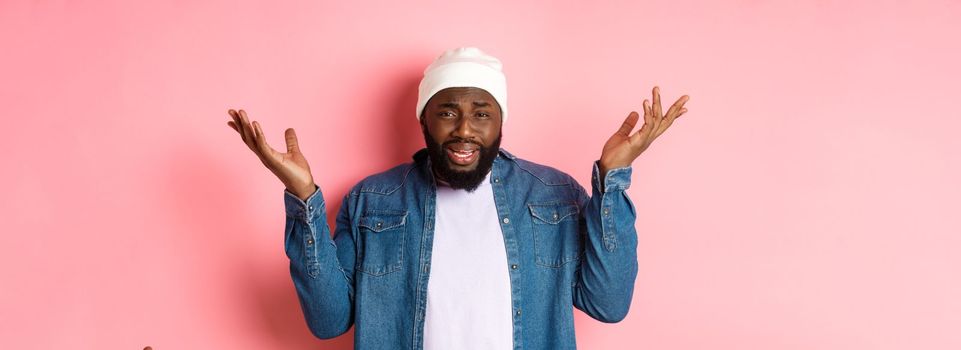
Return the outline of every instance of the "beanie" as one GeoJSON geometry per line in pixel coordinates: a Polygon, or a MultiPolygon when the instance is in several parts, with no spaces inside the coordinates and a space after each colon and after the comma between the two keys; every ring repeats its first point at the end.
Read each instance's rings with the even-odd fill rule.
{"type": "Polygon", "coordinates": [[[506,76],[502,73],[502,63],[496,58],[486,54],[476,47],[462,47],[446,51],[432,62],[424,71],[424,75],[418,87],[418,99],[416,109],[416,116],[419,120],[422,112],[430,98],[438,92],[446,88],[457,87],[476,87],[484,90],[493,96],[501,109],[502,121],[506,122],[507,114],[506,76]]]}

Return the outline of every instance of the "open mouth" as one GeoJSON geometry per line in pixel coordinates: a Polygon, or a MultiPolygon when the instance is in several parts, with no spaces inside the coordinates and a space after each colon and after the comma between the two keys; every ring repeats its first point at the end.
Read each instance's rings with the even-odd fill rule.
{"type": "Polygon", "coordinates": [[[456,165],[466,166],[475,162],[478,158],[481,150],[475,145],[467,143],[458,143],[445,146],[445,150],[449,160],[456,165]]]}

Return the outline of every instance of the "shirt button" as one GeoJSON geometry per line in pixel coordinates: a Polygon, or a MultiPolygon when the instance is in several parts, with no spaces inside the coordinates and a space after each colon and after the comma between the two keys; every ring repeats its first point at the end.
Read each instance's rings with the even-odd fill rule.
{"type": "Polygon", "coordinates": [[[519,309],[516,310],[516,315],[519,315],[517,316],[521,315],[521,310],[519,309]]]}
{"type": "Polygon", "coordinates": [[[518,265],[514,264],[512,265],[511,266],[512,269],[517,269],[518,267],[518,265]]]}
{"type": "Polygon", "coordinates": [[[308,209],[312,211],[314,208],[313,206],[309,206],[308,209]]]}
{"type": "Polygon", "coordinates": [[[381,222],[377,222],[375,226],[378,228],[381,228],[383,225],[383,223],[381,222]]]}
{"type": "Polygon", "coordinates": [[[609,211],[610,212],[609,208],[605,208],[603,211],[604,216],[605,215],[609,215],[609,211]]]}
{"type": "Polygon", "coordinates": [[[509,218],[505,218],[507,217],[503,218],[503,223],[505,224],[509,224],[510,221],[509,218]]]}
{"type": "Polygon", "coordinates": [[[557,213],[554,213],[552,217],[555,220],[557,220],[559,216],[557,213]]]}
{"type": "Polygon", "coordinates": [[[314,240],[312,238],[308,238],[307,242],[309,246],[310,245],[313,244],[314,240]]]}
{"type": "Polygon", "coordinates": [[[494,181],[495,183],[499,183],[499,178],[495,178],[494,181]]]}

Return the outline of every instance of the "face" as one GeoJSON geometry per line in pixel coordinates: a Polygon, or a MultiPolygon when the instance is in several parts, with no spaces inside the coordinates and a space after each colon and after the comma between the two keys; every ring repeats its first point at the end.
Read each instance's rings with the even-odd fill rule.
{"type": "Polygon", "coordinates": [[[473,191],[487,175],[498,152],[501,138],[501,110],[495,99],[486,90],[470,87],[446,88],[433,95],[424,108],[421,120],[422,128],[435,173],[438,178],[454,188],[473,191]]]}

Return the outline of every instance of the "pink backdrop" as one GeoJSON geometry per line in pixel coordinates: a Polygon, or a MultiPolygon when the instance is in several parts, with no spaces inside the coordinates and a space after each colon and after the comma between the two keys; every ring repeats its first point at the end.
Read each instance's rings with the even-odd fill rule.
{"type": "Polygon", "coordinates": [[[282,147],[284,127],[296,127],[318,182],[330,198],[339,198],[360,178],[405,160],[423,143],[412,115],[420,71],[444,48],[476,44],[504,61],[510,89],[512,118],[505,126],[504,146],[519,156],[558,167],[588,185],[590,163],[630,110],[637,109],[657,83],[668,101],[689,93],[688,112],[636,162],[631,195],[638,209],[640,271],[630,315],[620,324],[604,325],[577,311],[578,346],[589,349],[961,349],[961,145],[958,103],[961,98],[961,2],[827,1],[786,2],[744,1],[650,1],[588,6],[581,3],[489,1],[473,4],[329,1],[296,3],[185,1],[142,6],[130,1],[6,1],[0,3],[0,101],[3,118],[0,224],[0,348],[7,349],[261,349],[351,348],[353,332],[328,342],[311,338],[298,307],[281,244],[284,221],[281,186],[226,125],[228,108],[242,107],[262,123],[272,145],[282,147]]]}

